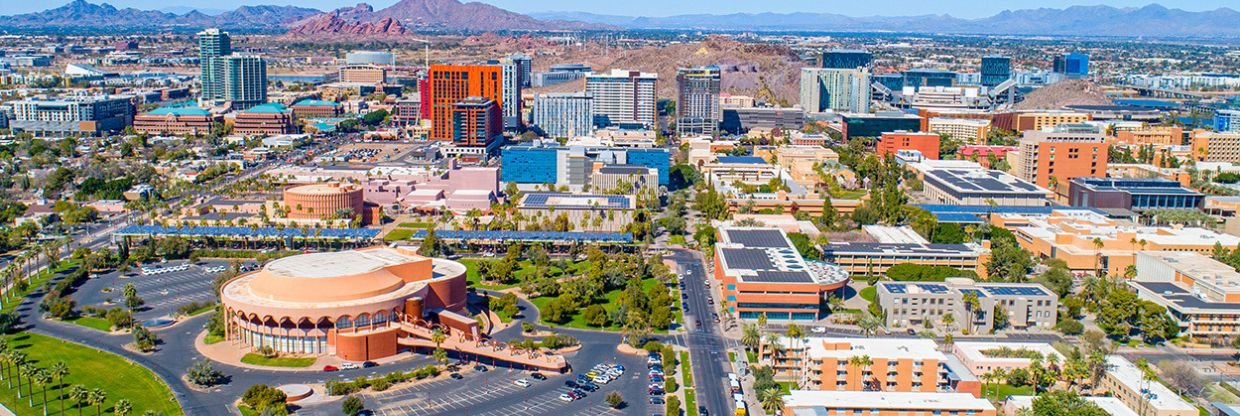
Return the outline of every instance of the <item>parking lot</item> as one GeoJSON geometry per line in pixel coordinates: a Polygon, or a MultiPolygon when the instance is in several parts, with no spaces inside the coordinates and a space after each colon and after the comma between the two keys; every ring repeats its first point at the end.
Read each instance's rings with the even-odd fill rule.
{"type": "Polygon", "coordinates": [[[132,283],[145,302],[145,306],[135,314],[135,319],[142,320],[173,315],[178,307],[193,302],[207,302],[214,301],[215,297],[211,290],[214,279],[228,267],[228,261],[201,261],[196,264],[191,264],[187,261],[170,261],[166,263],[148,263],[127,272],[114,272],[100,275],[87,281],[77,291],[74,297],[80,304],[108,308],[121,305],[123,297],[122,290],[125,285],[132,283]],[[142,268],[151,270],[162,269],[163,271],[144,274],[142,268]],[[111,304],[104,303],[111,299],[111,304]]]}
{"type": "MultiPolygon", "coordinates": [[[[568,358],[577,370],[566,374],[540,373],[548,377],[545,381],[533,378],[530,371],[489,366],[486,372],[475,371],[472,364],[464,366],[460,379],[449,378],[387,390],[367,398],[367,407],[377,415],[388,416],[427,415],[539,415],[558,414],[563,415],[648,414],[647,375],[644,357],[616,355],[614,345],[592,344],[568,358]],[[596,363],[623,364],[627,369],[620,377],[605,384],[597,384],[597,391],[587,392],[585,397],[570,401],[562,400],[560,396],[574,390],[564,383],[589,371],[596,363]],[[603,398],[611,391],[620,391],[627,405],[622,409],[612,409],[603,398]],[[519,379],[526,379],[530,383],[527,388],[514,383],[519,379]]],[[[662,406],[648,410],[662,413],[662,406]]]]}

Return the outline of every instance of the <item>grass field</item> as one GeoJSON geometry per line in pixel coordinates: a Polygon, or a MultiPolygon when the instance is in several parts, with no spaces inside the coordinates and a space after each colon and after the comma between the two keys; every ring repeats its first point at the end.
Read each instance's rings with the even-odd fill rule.
{"type": "Polygon", "coordinates": [[[870,286],[860,290],[858,294],[861,298],[869,302],[873,303],[876,298],[876,286],[870,286]]]}
{"type": "Polygon", "coordinates": [[[210,303],[212,304],[205,305],[197,309],[190,312],[187,316],[193,317],[205,313],[214,311],[218,305],[214,303],[210,303]]]}
{"type": "MultiPolygon", "coordinates": [[[[518,283],[498,284],[493,284],[483,283],[479,274],[479,263],[486,261],[493,261],[498,259],[465,258],[458,261],[467,267],[467,280],[470,285],[478,288],[490,290],[502,290],[518,286],[518,283]]],[[[582,274],[592,266],[589,261],[570,262],[566,270],[552,266],[549,271],[551,276],[556,277],[560,277],[566,274],[571,275],[577,275],[582,274]]],[[[529,261],[522,261],[518,263],[518,268],[512,273],[515,282],[522,281],[528,274],[536,272],[536,267],[529,261]]]]}
{"type": "Polygon", "coordinates": [[[99,317],[81,316],[67,321],[65,321],[78,325],[94,329],[105,332],[110,332],[111,328],[111,323],[107,320],[99,317]]]}
{"type": "Polygon", "coordinates": [[[397,227],[402,228],[406,228],[425,229],[432,228],[435,226],[431,223],[425,222],[404,222],[397,224],[397,227]]]}
{"type": "Polygon", "coordinates": [[[698,414],[695,395],[695,389],[689,388],[684,391],[685,400],[686,414],[690,416],[697,416],[698,414]]]}
{"type": "MultiPolygon", "coordinates": [[[[542,318],[542,314],[540,312],[540,321],[546,325],[580,329],[599,329],[616,331],[620,330],[620,326],[616,323],[609,323],[609,327],[603,328],[594,327],[584,323],[584,318],[582,313],[586,308],[584,305],[577,313],[573,314],[570,320],[563,324],[557,324],[549,322],[542,318]]],[[[618,289],[604,293],[602,304],[609,313],[611,313],[619,308],[618,299],[623,289],[618,289]]],[[[541,312],[555,297],[543,296],[529,299],[541,312]]],[[[658,280],[654,278],[650,278],[642,281],[642,285],[643,291],[647,291],[656,284],[660,284],[658,280]]],[[[665,333],[666,331],[652,330],[656,333],[665,333]]],[[[679,309],[678,305],[673,308],[679,309]]]]}
{"type": "MultiPolygon", "coordinates": [[[[30,361],[39,368],[49,368],[59,361],[67,363],[71,371],[63,381],[64,385],[70,386],[79,384],[91,389],[100,388],[107,392],[107,401],[102,407],[104,413],[111,414],[111,407],[118,399],[128,399],[133,405],[132,415],[139,415],[148,410],[153,410],[168,415],[179,415],[183,413],[176,401],[172,399],[172,392],[165,384],[146,368],[113,354],[97,350],[78,344],[36,334],[22,333],[5,337],[10,347],[27,354],[30,361]]],[[[34,400],[35,407],[29,407],[27,398],[18,399],[16,390],[7,388],[7,383],[0,383],[0,403],[3,403],[18,415],[33,415],[42,413],[42,390],[36,386],[34,400]]],[[[49,385],[47,391],[49,402],[48,415],[60,415],[60,391],[49,385]]],[[[67,400],[67,390],[65,390],[65,414],[78,414],[67,400]]],[[[94,414],[94,409],[87,408],[86,413],[94,414]]]]}
{"type": "Polygon", "coordinates": [[[794,390],[798,387],[796,382],[784,381],[786,382],[778,382],[782,391],[785,395],[790,394],[790,390],[794,390]]]}
{"type": "Polygon", "coordinates": [[[395,229],[385,235],[382,239],[386,242],[404,241],[409,239],[413,235],[413,231],[408,229],[395,229]]]}
{"type": "Polygon", "coordinates": [[[204,344],[211,345],[223,341],[223,336],[215,335],[207,333],[204,338],[204,344]]]}
{"type": "Polygon", "coordinates": [[[687,387],[694,387],[694,383],[692,369],[690,361],[690,354],[686,351],[680,351],[680,359],[679,359],[683,376],[684,385],[687,387]]]}
{"type": "Polygon", "coordinates": [[[673,245],[687,246],[688,243],[684,235],[676,234],[669,237],[669,243],[673,245]]]}
{"type": "Polygon", "coordinates": [[[1032,395],[1034,392],[1032,386],[1015,387],[1007,384],[983,384],[982,391],[984,397],[994,402],[1004,401],[1008,396],[1015,395],[1032,395]]]}
{"type": "Polygon", "coordinates": [[[259,354],[249,353],[242,357],[241,362],[247,364],[272,367],[278,367],[301,368],[308,367],[312,365],[316,362],[316,358],[312,357],[283,357],[267,358],[259,354]]]}

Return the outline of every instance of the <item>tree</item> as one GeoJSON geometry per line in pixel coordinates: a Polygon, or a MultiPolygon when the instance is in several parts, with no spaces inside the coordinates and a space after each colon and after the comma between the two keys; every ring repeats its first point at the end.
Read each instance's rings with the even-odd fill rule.
{"type": "Polygon", "coordinates": [[[39,385],[42,390],[43,401],[42,399],[43,414],[47,415],[47,385],[51,383],[53,379],[50,372],[46,369],[38,369],[33,375],[32,379],[33,383],[39,385]]]}
{"type": "Polygon", "coordinates": [[[83,405],[89,403],[90,390],[82,385],[72,385],[70,389],[68,397],[75,405],[78,410],[79,416],[81,415],[83,405]]]}
{"type": "Polygon", "coordinates": [[[777,415],[784,408],[783,394],[781,390],[777,388],[773,389],[766,389],[759,392],[759,399],[762,409],[769,415],[777,415]]]}
{"type": "Polygon", "coordinates": [[[1195,397],[1199,396],[1205,389],[1205,383],[1200,375],[1193,367],[1181,361],[1162,360],[1158,364],[1159,369],[1161,370],[1162,378],[1165,381],[1180,394],[1195,397]]]}
{"type": "Polygon", "coordinates": [[[747,349],[756,350],[761,342],[761,332],[757,325],[751,324],[747,324],[742,327],[742,336],[740,340],[741,344],[746,346],[747,349]]]}
{"type": "Polygon", "coordinates": [[[677,416],[681,414],[681,404],[678,396],[667,396],[666,401],[665,409],[667,415],[672,416],[677,416]]]}
{"type": "Polygon", "coordinates": [[[342,411],[345,415],[352,416],[356,416],[364,410],[364,405],[362,400],[356,396],[351,395],[346,397],[342,403],[342,411]]]}
{"type": "Polygon", "coordinates": [[[154,333],[142,326],[135,326],[132,331],[134,342],[134,346],[143,352],[150,352],[154,350],[156,345],[157,345],[158,339],[154,333]]]}
{"type": "Polygon", "coordinates": [[[1109,416],[1107,412],[1095,404],[1086,400],[1077,393],[1069,391],[1052,391],[1036,397],[1032,403],[1032,415],[1037,416],[1059,416],[1063,415],[1084,416],[1109,416]]]}
{"type": "Polygon", "coordinates": [[[252,409],[260,413],[270,411],[274,414],[279,415],[287,415],[286,401],[287,397],[285,393],[275,388],[262,384],[256,384],[248,388],[243,395],[241,401],[252,409]]]}
{"type": "Polygon", "coordinates": [[[568,306],[563,299],[557,297],[548,303],[542,311],[543,319],[549,322],[560,324],[566,323],[571,318],[568,306]]]}
{"type": "Polygon", "coordinates": [[[113,413],[117,416],[126,416],[133,411],[133,407],[131,403],[126,399],[119,399],[114,405],[113,409],[113,413]]]}
{"type": "Polygon", "coordinates": [[[622,408],[624,403],[623,395],[617,391],[612,390],[605,397],[606,403],[613,408],[618,409],[622,408]]]}
{"type": "Polygon", "coordinates": [[[100,416],[102,411],[102,405],[106,402],[107,398],[107,392],[100,388],[96,388],[91,390],[87,397],[88,404],[95,406],[97,411],[96,416],[100,416]]]}
{"type": "Polygon", "coordinates": [[[606,327],[609,319],[607,310],[602,305],[597,304],[591,305],[584,310],[583,314],[583,318],[586,323],[592,326],[599,327],[606,327]]]}
{"type": "Polygon", "coordinates": [[[186,379],[197,386],[205,388],[215,386],[226,382],[226,376],[220,371],[214,368],[209,360],[198,360],[186,371],[186,379]]]}

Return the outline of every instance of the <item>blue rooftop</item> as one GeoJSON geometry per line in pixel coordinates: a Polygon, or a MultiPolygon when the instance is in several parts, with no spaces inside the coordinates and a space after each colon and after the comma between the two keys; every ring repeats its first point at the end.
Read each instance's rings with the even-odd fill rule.
{"type": "Polygon", "coordinates": [[[304,99],[295,103],[294,106],[300,106],[323,107],[337,107],[341,104],[331,101],[316,99],[304,99]]]}
{"type": "Polygon", "coordinates": [[[720,163],[739,164],[766,164],[767,162],[763,159],[759,157],[751,156],[722,156],[717,158],[720,163]]]}
{"type": "Polygon", "coordinates": [[[162,107],[148,112],[149,115],[166,115],[187,116],[191,115],[196,116],[209,116],[210,112],[204,109],[196,107],[162,107]]]}
{"type": "MultiPolygon", "coordinates": [[[[612,243],[633,243],[633,236],[629,233],[603,232],[563,232],[541,231],[494,231],[486,230],[480,231],[436,230],[435,234],[437,238],[448,240],[476,241],[480,240],[501,242],[508,241],[539,242],[589,242],[612,243]]],[[[426,237],[427,230],[417,230],[410,239],[416,240],[426,237]]]]}
{"type": "Polygon", "coordinates": [[[290,111],[289,109],[282,104],[276,103],[267,103],[252,107],[244,111],[254,113],[286,113],[290,111]]]}

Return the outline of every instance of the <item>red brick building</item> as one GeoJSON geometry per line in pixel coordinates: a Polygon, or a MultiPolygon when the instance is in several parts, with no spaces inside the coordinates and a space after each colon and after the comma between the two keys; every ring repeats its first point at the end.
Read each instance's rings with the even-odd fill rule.
{"type": "Polygon", "coordinates": [[[195,107],[183,107],[179,108],[161,108],[134,117],[134,127],[137,132],[152,135],[192,135],[209,134],[214,123],[220,119],[206,110],[195,107]]]}
{"type": "Polygon", "coordinates": [[[296,127],[293,121],[293,112],[280,104],[270,103],[253,107],[247,110],[237,112],[233,120],[233,132],[237,134],[250,135],[268,135],[291,134],[296,133],[296,127]]]}
{"type": "Polygon", "coordinates": [[[877,154],[882,157],[889,155],[893,155],[900,150],[915,150],[920,151],[925,158],[936,160],[940,158],[939,150],[940,144],[940,136],[936,133],[898,131],[892,132],[882,133],[880,139],[877,144],[877,154]]]}

